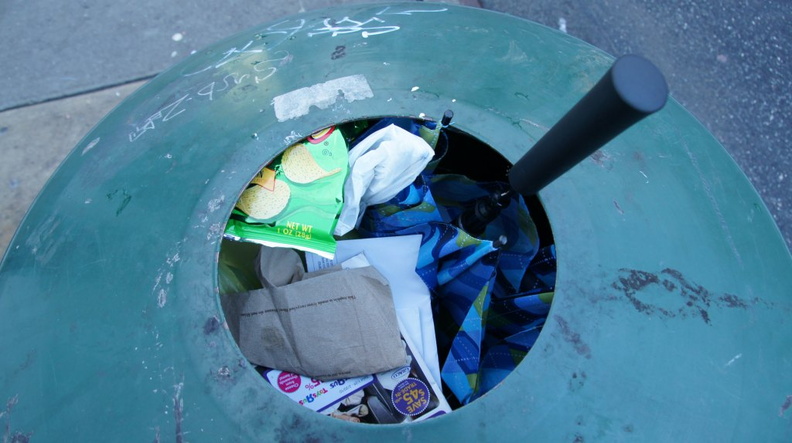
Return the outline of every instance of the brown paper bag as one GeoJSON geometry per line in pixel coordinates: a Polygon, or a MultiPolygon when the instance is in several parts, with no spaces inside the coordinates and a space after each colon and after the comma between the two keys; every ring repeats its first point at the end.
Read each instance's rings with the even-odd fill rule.
{"type": "Polygon", "coordinates": [[[280,248],[262,248],[260,259],[260,275],[264,289],[226,296],[222,300],[230,329],[246,358],[254,364],[322,379],[345,378],[376,373],[405,365],[406,359],[390,290],[386,279],[372,266],[344,270],[340,266],[304,275],[299,257],[294,251],[280,248]]]}

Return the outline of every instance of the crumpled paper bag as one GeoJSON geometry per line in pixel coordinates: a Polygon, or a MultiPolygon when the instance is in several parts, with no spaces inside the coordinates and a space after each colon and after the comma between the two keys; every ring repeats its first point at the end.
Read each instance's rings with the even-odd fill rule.
{"type": "Polygon", "coordinates": [[[264,289],[223,296],[222,300],[229,328],[246,358],[254,364],[325,380],[360,376],[388,370],[404,365],[407,358],[402,342],[392,297],[387,281],[376,269],[370,266],[348,269],[338,266],[311,273],[304,273],[299,256],[293,250],[278,248],[262,248],[260,259],[260,275],[264,289]]]}

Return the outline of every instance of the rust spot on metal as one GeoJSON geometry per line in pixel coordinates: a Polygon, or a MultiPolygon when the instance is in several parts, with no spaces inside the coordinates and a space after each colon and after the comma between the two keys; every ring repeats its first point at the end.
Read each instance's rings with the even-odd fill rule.
{"type": "Polygon", "coordinates": [[[672,282],[669,280],[663,280],[663,284],[664,288],[670,292],[675,290],[676,289],[676,285],[672,282]]]}
{"type": "MultiPolygon", "coordinates": [[[[10,378],[15,377],[21,373],[26,371],[33,365],[37,358],[37,351],[34,350],[27,353],[25,361],[23,362],[11,373],[10,378]]],[[[0,416],[2,416],[2,413],[0,413],[0,416]]]]}
{"type": "Polygon", "coordinates": [[[635,294],[641,291],[648,286],[656,284],[660,281],[657,275],[642,271],[634,270],[628,270],[622,269],[622,271],[627,271],[626,275],[619,278],[618,283],[612,283],[613,287],[622,291],[637,311],[648,315],[652,315],[658,310],[662,309],[642,301],[635,297],[635,294]]]}
{"type": "Polygon", "coordinates": [[[783,417],[786,410],[790,408],[792,405],[792,395],[787,395],[785,402],[784,402],[780,408],[779,413],[779,417],[783,417]]]}
{"type": "Polygon", "coordinates": [[[678,270],[667,268],[657,273],[653,273],[641,270],[621,268],[619,278],[610,286],[621,292],[637,311],[650,316],[659,316],[667,318],[681,318],[698,317],[707,324],[712,323],[709,311],[711,307],[748,309],[749,303],[738,296],[733,294],[716,294],[689,280],[678,270]],[[652,297],[646,293],[650,287],[655,287],[665,293],[678,297],[673,299],[658,297],[656,292],[652,297]],[[669,307],[677,303],[679,307],[669,307]]]}
{"type": "Polygon", "coordinates": [[[611,170],[613,167],[613,157],[604,150],[597,150],[588,158],[598,166],[606,170],[611,170]]]}
{"type": "Polygon", "coordinates": [[[657,275],[642,271],[636,270],[625,270],[629,271],[627,277],[620,277],[619,280],[625,288],[629,288],[636,291],[641,290],[651,284],[655,284],[659,282],[657,275]]]}
{"type": "Polygon", "coordinates": [[[580,389],[586,384],[587,376],[585,372],[581,371],[579,375],[577,372],[573,373],[571,378],[569,382],[569,390],[574,392],[580,389]]]}
{"type": "Polygon", "coordinates": [[[701,308],[699,308],[699,313],[705,323],[710,324],[712,324],[711,323],[708,311],[705,310],[701,308]]]}
{"type": "Polygon", "coordinates": [[[748,304],[735,295],[731,294],[726,294],[718,298],[728,307],[731,308],[739,308],[746,309],[748,308],[748,304]]]}
{"type": "Polygon", "coordinates": [[[205,335],[210,335],[216,333],[220,328],[221,324],[219,320],[216,316],[211,316],[213,317],[208,318],[203,327],[203,331],[205,335]]]}
{"type": "Polygon", "coordinates": [[[573,331],[566,320],[562,317],[555,315],[554,318],[557,322],[563,338],[566,342],[570,343],[578,354],[588,359],[591,359],[591,352],[589,347],[582,339],[579,333],[573,331]]]}

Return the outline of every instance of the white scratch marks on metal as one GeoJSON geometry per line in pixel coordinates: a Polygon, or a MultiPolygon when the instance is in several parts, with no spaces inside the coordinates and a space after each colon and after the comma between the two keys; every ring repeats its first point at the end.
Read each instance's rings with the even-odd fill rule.
{"type": "Polygon", "coordinates": [[[209,232],[207,233],[206,240],[210,240],[214,237],[221,237],[224,230],[225,224],[220,222],[213,224],[209,227],[209,232]]]}
{"type": "Polygon", "coordinates": [[[349,103],[374,97],[373,92],[365,76],[359,74],[340,78],[298,89],[275,97],[272,102],[277,120],[281,122],[300,117],[308,114],[312,105],[323,110],[335,104],[341,98],[349,103]]]}
{"type": "Polygon", "coordinates": [[[81,154],[82,155],[84,155],[98,144],[100,140],[100,137],[96,137],[98,138],[93,139],[83,150],[81,154]]]}
{"type": "Polygon", "coordinates": [[[741,358],[742,358],[743,354],[741,353],[733,357],[725,366],[728,367],[732,365],[734,363],[741,358]]]}
{"type": "Polygon", "coordinates": [[[157,296],[157,304],[159,308],[163,308],[167,302],[167,291],[164,289],[160,289],[160,290],[157,296]]]}
{"type": "Polygon", "coordinates": [[[42,265],[46,265],[52,258],[61,245],[69,238],[64,232],[56,233],[61,223],[61,217],[55,215],[51,215],[40,224],[36,228],[27,239],[25,243],[35,257],[37,262],[42,265]]]}
{"type": "Polygon", "coordinates": [[[304,136],[294,131],[292,131],[289,135],[285,137],[284,142],[288,145],[295,143],[304,138],[304,136]]]}
{"type": "Polygon", "coordinates": [[[210,212],[214,212],[221,207],[222,204],[225,200],[225,196],[223,195],[218,198],[213,199],[209,201],[207,207],[210,212]]]}
{"type": "Polygon", "coordinates": [[[166,260],[166,261],[169,266],[173,266],[173,264],[180,261],[180,257],[178,252],[171,257],[167,259],[166,260]]]}
{"type": "Polygon", "coordinates": [[[152,292],[156,297],[158,307],[162,308],[166,305],[167,301],[169,286],[174,278],[174,274],[168,269],[173,269],[175,264],[179,262],[181,258],[179,254],[180,244],[177,243],[174,253],[166,258],[166,266],[162,266],[158,271],[152,291],[152,292]]]}
{"type": "MultiPolygon", "coordinates": [[[[524,122],[530,125],[548,132],[549,128],[536,122],[526,119],[520,119],[521,122],[524,122]]],[[[452,102],[456,102],[455,98],[452,102]]]]}
{"type": "Polygon", "coordinates": [[[719,204],[712,189],[710,181],[706,179],[705,175],[700,166],[697,158],[690,149],[684,139],[680,139],[687,155],[698,175],[703,189],[720,224],[726,240],[735,258],[741,267],[744,267],[743,260],[734,240],[731,230],[727,221],[723,214],[719,204]]]}
{"type": "Polygon", "coordinates": [[[175,391],[173,397],[173,406],[175,426],[175,442],[180,443],[184,442],[183,435],[184,437],[183,428],[183,415],[184,405],[182,397],[182,391],[184,384],[182,380],[182,382],[174,386],[175,391]]]}

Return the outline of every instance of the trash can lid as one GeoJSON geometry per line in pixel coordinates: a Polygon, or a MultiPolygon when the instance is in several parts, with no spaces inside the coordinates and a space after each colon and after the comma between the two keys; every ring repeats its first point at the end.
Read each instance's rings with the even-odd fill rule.
{"type": "Polygon", "coordinates": [[[237,34],[197,53],[149,82],[102,120],[69,155],[30,208],[0,266],[0,401],[5,401],[10,435],[33,435],[43,440],[80,440],[100,435],[139,441],[167,435],[197,439],[367,439],[529,437],[539,440],[703,437],[713,440],[777,440],[789,438],[792,400],[791,358],[792,260],[773,221],[743,174],[710,134],[676,102],[642,122],[540,192],[553,229],[559,256],[557,290],[548,322],[534,349],[501,385],[481,399],[446,416],[413,425],[365,426],[330,420],[292,403],[266,384],[242,356],[225,327],[217,295],[217,255],[224,225],[240,192],[257,171],[285,147],[320,128],[342,121],[389,115],[438,118],[453,107],[457,127],[491,145],[514,163],[607,69],[613,58],[589,45],[540,25],[492,12],[433,2],[344,6],[301,14],[237,34]]]}

